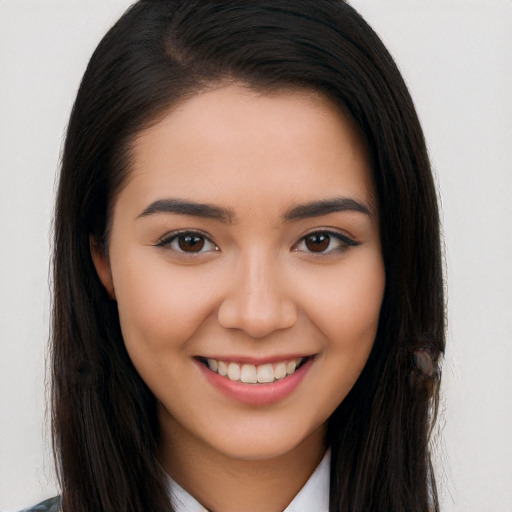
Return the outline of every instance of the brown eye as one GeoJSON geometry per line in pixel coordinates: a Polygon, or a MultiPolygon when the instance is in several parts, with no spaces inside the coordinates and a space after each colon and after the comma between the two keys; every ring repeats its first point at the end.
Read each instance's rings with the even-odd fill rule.
{"type": "Polygon", "coordinates": [[[352,239],[341,233],[334,231],[316,231],[318,232],[313,232],[303,237],[293,246],[293,250],[313,254],[326,254],[342,253],[352,247],[360,245],[360,243],[352,239]]]}
{"type": "Polygon", "coordinates": [[[311,252],[324,252],[328,248],[330,244],[331,238],[328,234],[322,233],[315,233],[310,235],[306,236],[304,240],[306,248],[311,252]]]}
{"type": "Polygon", "coordinates": [[[182,251],[187,252],[200,252],[205,245],[205,239],[204,237],[192,234],[186,234],[184,235],[179,235],[177,238],[179,247],[182,251]]]}
{"type": "Polygon", "coordinates": [[[209,252],[215,252],[220,250],[218,246],[209,238],[200,232],[174,232],[166,236],[159,241],[156,246],[167,249],[179,254],[198,255],[209,252]]]}

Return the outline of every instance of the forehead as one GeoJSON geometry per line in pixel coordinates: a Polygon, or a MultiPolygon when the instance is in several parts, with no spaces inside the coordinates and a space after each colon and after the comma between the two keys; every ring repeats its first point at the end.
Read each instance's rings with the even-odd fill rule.
{"type": "Polygon", "coordinates": [[[230,84],[194,95],[174,107],[158,122],[138,135],[132,146],[130,175],[126,188],[127,193],[149,201],[163,194],[210,202],[233,201],[233,193],[246,199],[258,195],[261,201],[270,198],[274,204],[281,200],[290,203],[337,195],[350,196],[373,203],[373,188],[365,143],[354,124],[331,101],[316,93],[303,90],[288,90],[269,93],[258,92],[237,84],[230,84]]]}

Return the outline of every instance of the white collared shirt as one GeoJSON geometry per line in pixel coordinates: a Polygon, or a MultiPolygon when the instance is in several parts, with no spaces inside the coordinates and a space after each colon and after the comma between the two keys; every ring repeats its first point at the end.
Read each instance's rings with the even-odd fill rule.
{"type": "MultiPolygon", "coordinates": [[[[330,452],[328,451],[316,469],[303,487],[283,512],[329,512],[330,465],[330,452]]],[[[193,497],[169,477],[170,491],[172,498],[172,502],[176,512],[207,512],[207,510],[193,497]]]]}

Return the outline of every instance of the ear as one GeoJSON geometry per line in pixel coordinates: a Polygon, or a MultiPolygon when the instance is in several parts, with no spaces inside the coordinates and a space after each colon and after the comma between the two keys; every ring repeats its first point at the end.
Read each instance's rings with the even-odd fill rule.
{"type": "Polygon", "coordinates": [[[108,255],[102,242],[98,241],[98,239],[91,234],[89,238],[91,256],[98,276],[108,295],[111,299],[115,299],[115,293],[108,255]]]}

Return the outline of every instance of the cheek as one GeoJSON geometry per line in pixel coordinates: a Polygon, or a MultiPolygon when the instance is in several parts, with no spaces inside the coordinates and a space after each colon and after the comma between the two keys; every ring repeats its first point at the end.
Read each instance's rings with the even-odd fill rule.
{"type": "Polygon", "coordinates": [[[354,259],[338,270],[334,276],[329,271],[322,275],[317,273],[315,283],[310,283],[308,289],[316,290],[305,297],[311,313],[311,319],[330,342],[330,348],[339,348],[345,350],[365,350],[365,346],[373,344],[378,324],[385,283],[385,275],[380,253],[361,256],[363,257],[354,259]]]}
{"type": "Polygon", "coordinates": [[[351,390],[365,366],[373,346],[378,326],[385,281],[383,265],[369,265],[364,273],[348,272],[340,275],[340,281],[329,284],[329,293],[325,294],[326,299],[323,303],[318,300],[313,319],[327,341],[323,356],[322,373],[323,385],[326,391],[324,398],[326,402],[318,405],[326,408],[329,417],[351,390]]]}
{"type": "Polygon", "coordinates": [[[118,267],[118,276],[114,275],[114,281],[121,326],[126,346],[130,352],[137,350],[137,346],[143,346],[145,351],[160,351],[186,348],[186,342],[214,309],[214,298],[205,283],[205,277],[194,268],[175,269],[164,260],[153,261],[148,258],[126,258],[123,265],[118,267]]]}
{"type": "Polygon", "coordinates": [[[309,295],[310,319],[324,336],[325,342],[325,350],[322,355],[322,382],[327,392],[324,397],[326,401],[322,406],[330,415],[352,388],[364,367],[373,346],[378,326],[385,281],[385,274],[380,254],[366,256],[349,261],[342,269],[338,269],[335,278],[326,274],[323,278],[317,274],[315,293],[309,295]]]}

